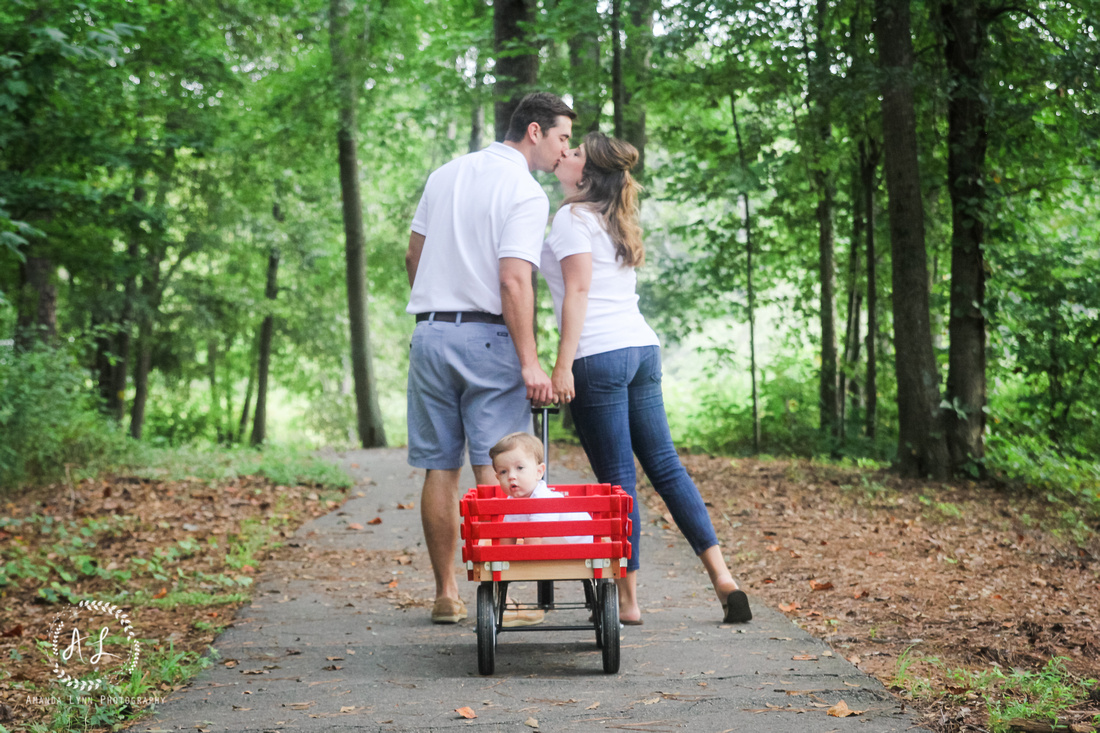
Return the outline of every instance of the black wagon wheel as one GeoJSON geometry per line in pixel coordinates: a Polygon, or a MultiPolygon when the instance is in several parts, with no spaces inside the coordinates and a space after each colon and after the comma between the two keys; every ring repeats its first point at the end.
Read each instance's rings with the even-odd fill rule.
{"type": "Polygon", "coordinates": [[[596,611],[602,636],[602,652],[603,668],[605,673],[613,674],[618,672],[620,667],[620,630],[617,589],[613,581],[607,580],[600,583],[599,592],[599,607],[596,611]]]}
{"type": "Polygon", "coordinates": [[[595,632],[596,643],[599,648],[603,648],[602,625],[601,627],[602,619],[595,581],[588,579],[582,580],[585,599],[585,609],[590,611],[590,620],[592,621],[595,632]]]}
{"type": "Polygon", "coordinates": [[[484,582],[478,587],[477,596],[477,627],[478,649],[478,663],[479,673],[483,675],[492,675],[495,668],[495,657],[497,632],[496,623],[496,607],[493,582],[484,582]]]}

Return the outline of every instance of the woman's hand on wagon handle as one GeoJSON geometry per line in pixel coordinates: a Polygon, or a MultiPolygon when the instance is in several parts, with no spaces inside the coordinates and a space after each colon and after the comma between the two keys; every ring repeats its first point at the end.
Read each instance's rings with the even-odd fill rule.
{"type": "Polygon", "coordinates": [[[561,365],[555,367],[552,373],[551,378],[553,389],[553,398],[555,403],[560,404],[568,404],[574,399],[575,395],[574,381],[571,366],[567,367],[561,365]]]}

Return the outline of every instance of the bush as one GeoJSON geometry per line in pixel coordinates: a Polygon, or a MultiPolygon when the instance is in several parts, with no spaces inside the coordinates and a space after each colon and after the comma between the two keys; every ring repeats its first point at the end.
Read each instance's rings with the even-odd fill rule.
{"type": "Polygon", "coordinates": [[[126,450],[126,438],[101,412],[92,391],[88,374],[78,363],[73,353],[66,349],[40,346],[31,351],[17,353],[9,347],[0,347],[0,453],[0,488],[11,488],[28,482],[54,479],[64,476],[66,464],[87,468],[114,460],[126,450]]]}

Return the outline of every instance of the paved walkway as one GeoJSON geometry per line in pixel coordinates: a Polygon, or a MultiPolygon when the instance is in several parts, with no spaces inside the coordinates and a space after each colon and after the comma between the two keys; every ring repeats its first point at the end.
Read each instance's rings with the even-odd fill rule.
{"type": "MultiPolygon", "coordinates": [[[[475,584],[459,579],[472,618],[453,626],[433,626],[428,619],[434,586],[420,528],[419,499],[422,472],[407,467],[403,449],[353,451],[333,457],[361,481],[343,507],[302,526],[291,542],[299,548],[292,560],[265,563],[254,597],[215,643],[222,658],[188,687],[170,696],[154,716],[132,727],[131,731],[426,731],[450,729],[572,731],[596,730],[811,733],[852,730],[867,733],[913,730],[918,725],[881,686],[775,611],[754,602],[754,621],[741,627],[724,626],[704,572],[679,534],[643,530],[646,563],[638,586],[645,610],[643,626],[623,627],[620,674],[605,675],[592,632],[503,633],[498,644],[495,676],[482,678],[477,672],[475,584]],[[842,700],[863,714],[845,718],[828,716],[825,709],[842,700]],[[455,709],[471,708],[477,719],[463,719],[455,709]]],[[[581,600],[579,582],[557,583],[557,600],[581,600]]],[[[554,483],[578,483],[592,479],[554,466],[554,483]]],[[[536,588],[513,584],[515,597],[533,601],[536,588]]],[[[569,623],[577,612],[559,611],[555,622],[569,623]]]]}

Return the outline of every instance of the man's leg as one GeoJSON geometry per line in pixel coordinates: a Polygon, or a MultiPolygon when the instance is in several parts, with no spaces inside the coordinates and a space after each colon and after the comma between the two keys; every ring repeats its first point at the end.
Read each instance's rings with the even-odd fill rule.
{"type": "Polygon", "coordinates": [[[421,501],[421,513],[423,529],[436,583],[436,599],[445,598],[459,600],[460,596],[454,573],[455,548],[458,539],[460,522],[459,507],[459,470],[429,469],[426,474],[421,501]]]}

